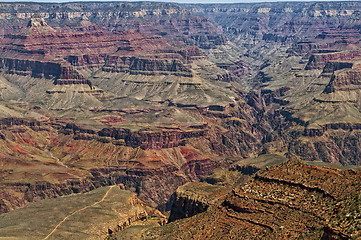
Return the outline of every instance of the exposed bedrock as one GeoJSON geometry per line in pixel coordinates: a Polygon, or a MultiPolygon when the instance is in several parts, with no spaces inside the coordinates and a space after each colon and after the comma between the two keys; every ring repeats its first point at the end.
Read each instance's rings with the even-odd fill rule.
{"type": "MultiPolygon", "coordinates": [[[[72,79],[74,82],[64,81],[59,81],[60,84],[73,84],[77,80],[82,80],[85,78],[77,70],[100,68],[103,66],[108,71],[130,71],[136,73],[140,71],[148,72],[168,72],[179,73],[188,76],[192,76],[189,68],[185,66],[182,62],[191,61],[193,57],[202,55],[199,49],[192,47],[182,49],[174,50],[165,39],[159,36],[150,36],[141,34],[135,31],[125,32],[92,31],[86,32],[77,32],[70,29],[68,32],[49,30],[43,18],[32,17],[29,22],[28,26],[24,28],[17,34],[7,34],[3,40],[4,47],[0,53],[0,67],[10,74],[29,75],[36,78],[59,79],[72,79]],[[134,57],[138,55],[148,55],[145,57],[134,57]],[[152,52],[157,54],[149,55],[152,52]],[[163,59],[155,59],[159,57],[163,59]]],[[[84,81],[80,81],[76,84],[84,84],[84,81]]],[[[86,84],[90,85],[88,80],[86,84]]]]}
{"type": "Polygon", "coordinates": [[[195,215],[203,212],[207,210],[210,206],[214,205],[224,199],[227,193],[229,193],[231,189],[229,188],[209,184],[204,182],[198,183],[188,183],[177,188],[173,196],[173,201],[170,215],[168,221],[169,223],[180,219],[191,217],[195,215]]]}
{"type": "MultiPolygon", "coordinates": [[[[301,238],[314,239],[349,239],[360,237],[359,226],[359,197],[361,172],[356,170],[339,170],[334,168],[309,166],[297,160],[290,161],[259,171],[249,183],[237,186],[222,200],[209,207],[203,213],[187,218],[172,222],[163,226],[147,230],[143,235],[143,239],[168,239],[173,237],[182,238],[204,239],[205,234],[208,238],[221,239],[227,238],[250,239],[297,239],[301,238]]],[[[188,184],[180,188],[188,188],[189,193],[187,199],[189,203],[193,203],[196,197],[207,195],[195,187],[189,190],[188,184]]],[[[211,186],[208,190],[210,197],[202,201],[213,198],[211,186]]],[[[194,204],[193,211],[197,210],[199,206],[194,204]]],[[[203,192],[207,192],[206,188],[202,188],[203,192]]]]}
{"type": "Polygon", "coordinates": [[[359,139],[361,135],[361,131],[358,129],[350,131],[349,129],[343,130],[339,129],[337,130],[329,130],[323,133],[321,137],[316,137],[319,135],[313,135],[313,137],[308,140],[299,139],[292,141],[289,145],[289,152],[296,155],[303,160],[309,161],[313,161],[317,160],[321,161],[328,162],[345,165],[359,165],[361,162],[360,153],[361,155],[361,147],[359,139]]]}
{"type": "MultiPolygon", "coordinates": [[[[335,122],[320,121],[314,124],[307,117],[314,113],[309,110],[304,118],[296,112],[309,102],[315,105],[315,115],[323,109],[333,109],[325,100],[333,101],[341,94],[347,94],[343,100],[359,120],[357,101],[348,101],[348,90],[360,90],[361,80],[357,58],[361,55],[359,50],[358,35],[350,32],[335,33],[338,28],[360,4],[356,2],[344,3],[274,3],[190,6],[168,4],[156,3],[114,3],[31,4],[31,11],[38,12],[48,20],[50,27],[41,19],[32,19],[27,28],[17,34],[8,34],[0,45],[0,67],[4,72],[41,78],[26,82],[29,77],[13,76],[0,81],[0,91],[6,91],[1,82],[9,81],[18,87],[52,79],[56,85],[90,85],[86,86],[61,86],[38,88],[45,97],[32,89],[21,98],[37,105],[37,113],[52,117],[51,123],[33,123],[29,120],[11,119],[2,120],[0,136],[1,145],[8,170],[0,172],[0,179],[7,180],[9,176],[29,177],[29,183],[4,185],[9,191],[1,196],[0,207],[3,212],[40,199],[87,191],[100,186],[122,183],[149,204],[163,210],[169,208],[169,198],[180,184],[198,180],[218,166],[227,165],[224,159],[245,158],[259,154],[272,153],[291,154],[310,161],[320,160],[344,165],[361,163],[360,124],[335,117],[335,122]],[[35,130],[53,128],[49,135],[17,140],[25,127],[35,130]],[[338,95],[324,99],[325,108],[316,108],[322,98],[315,94],[328,95],[338,95]],[[24,164],[25,174],[18,176],[10,171],[22,169],[19,162],[24,164]],[[194,121],[208,123],[200,126],[188,124],[194,121]],[[192,14],[207,15],[218,27],[205,18],[192,14]],[[87,25],[78,24],[80,20],[88,21],[87,25]],[[44,106],[52,106],[48,113],[44,106]],[[44,169],[54,170],[50,175],[44,169]],[[44,164],[37,168],[31,164],[44,164]],[[83,174],[73,173],[74,168],[83,174]],[[37,174],[28,176],[29,171],[37,174]],[[61,30],[55,26],[66,27],[61,30]],[[22,127],[9,129],[18,125],[22,127]]],[[[244,205],[244,197],[234,196],[217,209],[228,208],[233,216],[225,220],[239,221],[248,214],[273,212],[273,203],[291,214],[298,214],[303,228],[308,228],[302,217],[307,214],[282,205],[282,200],[269,200],[266,210],[244,205]]],[[[175,207],[184,209],[174,214],[173,220],[206,212],[212,204],[203,198],[184,190],[175,196],[175,207]]],[[[1,4],[3,10],[0,14],[0,30],[16,17],[14,31],[34,13],[26,12],[21,4],[1,4]]],[[[254,228],[257,233],[277,231],[283,227],[270,224],[271,214],[263,221],[247,218],[248,230],[254,228]]],[[[258,177],[255,181],[272,182],[258,177]]],[[[28,109],[20,112],[32,116],[28,109]]],[[[292,185],[302,191],[303,187],[292,185]]]]}
{"type": "MultiPolygon", "coordinates": [[[[324,51],[326,51],[323,49],[326,49],[330,47],[330,45],[329,43],[325,43],[319,42],[321,43],[316,42],[306,41],[302,41],[300,42],[294,43],[292,47],[286,51],[289,53],[295,53],[301,55],[307,55],[313,52],[324,51]]],[[[330,50],[327,52],[335,52],[335,50],[330,50]]]]}
{"type": "MultiPolygon", "coordinates": [[[[361,163],[360,154],[361,148],[358,139],[360,134],[361,124],[357,122],[337,121],[327,123],[312,124],[293,117],[288,111],[280,111],[277,106],[273,109],[267,109],[283,103],[278,100],[283,94],[287,93],[286,89],[276,91],[265,91],[261,94],[256,91],[250,93],[247,97],[249,105],[258,110],[258,114],[253,117],[258,120],[253,126],[253,138],[261,139],[262,145],[254,145],[258,150],[262,149],[263,153],[267,153],[271,149],[283,150],[304,160],[309,161],[321,161],[344,165],[357,165],[361,163]],[[263,136],[256,137],[256,132],[262,132],[263,136]]],[[[358,73],[355,73],[356,77],[352,78],[348,76],[341,78],[340,85],[347,84],[342,87],[346,91],[349,86],[358,86],[358,73]]],[[[244,123],[233,119],[230,123],[230,129],[243,129],[243,135],[245,130],[250,128],[244,123]]],[[[344,69],[335,72],[335,82],[338,72],[342,77],[344,72],[356,72],[359,70],[351,69],[344,69]]],[[[243,136],[247,143],[257,143],[256,139],[247,138],[247,134],[243,136]]],[[[235,134],[237,130],[232,130],[231,133],[235,134]]],[[[339,88],[335,88],[337,92],[339,88]]],[[[241,134],[241,130],[237,135],[241,134]]]]}
{"type": "Polygon", "coordinates": [[[20,125],[27,126],[37,129],[37,128],[42,126],[47,125],[47,122],[41,122],[34,119],[16,118],[4,118],[0,119],[0,129],[6,129],[11,126],[22,126],[20,125]]]}
{"type": "Polygon", "coordinates": [[[10,176],[7,181],[1,184],[1,212],[6,212],[25,205],[29,202],[76,193],[86,192],[99,187],[123,183],[127,189],[137,193],[140,198],[150,205],[162,210],[169,209],[169,199],[178,186],[191,181],[197,181],[218,167],[228,165],[224,159],[210,157],[183,141],[188,140],[195,141],[206,136],[205,126],[197,126],[190,130],[175,130],[132,132],[126,129],[106,128],[99,132],[69,123],[64,127],[58,126],[62,123],[41,122],[34,120],[8,118],[1,121],[0,145],[3,150],[0,154],[0,163],[7,167],[0,172],[0,177],[10,176]],[[16,176],[24,176],[22,182],[18,182],[16,176]],[[33,157],[43,161],[32,161],[33,157]],[[14,174],[13,163],[17,166],[14,174]]]}
{"type": "Polygon", "coordinates": [[[201,35],[191,35],[190,39],[185,38],[184,42],[188,45],[192,46],[193,45],[197,46],[203,49],[208,49],[217,48],[215,47],[221,45],[225,44],[226,40],[226,39],[223,35],[219,34],[203,34],[201,35]]]}
{"type": "Polygon", "coordinates": [[[361,124],[359,123],[327,123],[329,124],[320,125],[314,128],[308,128],[306,127],[304,131],[304,135],[307,136],[313,137],[316,136],[321,136],[328,130],[334,130],[341,129],[346,131],[359,130],[361,129],[361,124]]]}
{"type": "Polygon", "coordinates": [[[152,59],[139,57],[119,56],[109,56],[105,64],[102,68],[103,71],[112,72],[128,72],[131,74],[140,74],[142,73],[147,75],[147,73],[151,75],[159,74],[172,74],[181,76],[192,77],[191,70],[182,63],[182,61],[174,59],[152,59]]]}
{"type": "MultiPolygon", "coordinates": [[[[182,7],[175,4],[165,3],[153,3],[154,7],[146,3],[121,3],[117,4],[111,3],[95,3],[90,7],[84,4],[76,6],[70,5],[66,8],[60,5],[53,9],[49,9],[49,5],[45,6],[35,5],[30,14],[28,9],[24,8],[18,9],[19,6],[8,4],[2,5],[4,9],[7,8],[10,12],[14,12],[14,17],[6,14],[0,14],[0,18],[6,22],[15,19],[24,24],[24,20],[30,17],[35,13],[44,18],[50,24],[74,26],[82,31],[96,29],[96,25],[103,26],[109,30],[114,31],[114,30],[127,31],[135,29],[140,33],[163,36],[169,40],[179,43],[206,48],[213,48],[224,43],[225,39],[220,30],[206,18],[193,15],[182,7]]],[[[6,26],[6,32],[10,28],[6,26]]]]}
{"type": "Polygon", "coordinates": [[[327,63],[323,69],[323,73],[332,73],[338,70],[339,70],[347,68],[359,68],[360,65],[359,62],[352,61],[341,61],[333,60],[335,61],[331,61],[327,62],[327,63]]]}
{"type": "MultiPolygon", "coordinates": [[[[63,75],[62,70],[61,64],[49,62],[45,62],[30,60],[15,59],[5,58],[0,58],[0,68],[5,69],[6,72],[12,74],[25,75],[29,75],[33,77],[38,77],[42,78],[42,77],[50,79],[55,78],[59,78],[63,75]]],[[[68,76],[70,74],[63,74],[68,76]]]]}
{"type": "Polygon", "coordinates": [[[11,74],[15,74],[25,76],[30,76],[35,78],[58,79],[85,79],[71,66],[62,65],[61,63],[57,63],[48,61],[41,61],[20,59],[6,58],[0,58],[0,68],[4,69],[6,73],[11,74]]]}
{"type": "Polygon", "coordinates": [[[135,148],[140,147],[143,149],[159,149],[176,147],[181,146],[186,144],[186,139],[191,138],[197,138],[202,137],[207,135],[207,131],[206,126],[199,126],[202,128],[198,129],[183,130],[181,129],[166,129],[155,131],[157,130],[149,130],[131,131],[130,129],[118,128],[104,128],[100,131],[96,132],[92,130],[84,129],[74,124],[67,124],[64,129],[64,134],[75,134],[75,137],[79,136],[83,133],[90,134],[89,137],[94,138],[98,136],[103,137],[108,137],[115,140],[124,140],[124,144],[135,148]]]}
{"type": "Polygon", "coordinates": [[[361,89],[361,71],[357,69],[346,68],[348,69],[339,70],[334,72],[329,83],[326,87],[324,91],[326,93],[330,93],[338,91],[350,91],[357,90],[361,89]]]}
{"type": "Polygon", "coordinates": [[[361,56],[360,55],[360,51],[356,50],[352,51],[335,52],[327,53],[323,53],[313,54],[311,55],[307,64],[305,68],[305,70],[319,69],[323,69],[327,63],[328,62],[332,60],[346,60],[361,56]]]}

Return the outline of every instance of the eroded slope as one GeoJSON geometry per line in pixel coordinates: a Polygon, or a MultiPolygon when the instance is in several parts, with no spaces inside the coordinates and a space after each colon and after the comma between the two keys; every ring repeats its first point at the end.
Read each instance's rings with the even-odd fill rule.
{"type": "Polygon", "coordinates": [[[143,235],[143,239],[164,239],[176,237],[183,238],[202,239],[206,238],[213,239],[235,238],[240,239],[270,239],[298,239],[302,238],[313,239],[356,239],[360,237],[360,170],[340,170],[329,167],[316,167],[307,165],[297,160],[290,160],[285,163],[265,169],[256,174],[253,180],[247,184],[236,187],[220,204],[216,204],[204,212],[190,218],[179,220],[161,227],[149,230],[143,235]]]}

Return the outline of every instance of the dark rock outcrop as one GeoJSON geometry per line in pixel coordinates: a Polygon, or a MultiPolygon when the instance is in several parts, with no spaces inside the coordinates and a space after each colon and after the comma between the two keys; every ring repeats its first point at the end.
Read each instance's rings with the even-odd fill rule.
{"type": "Polygon", "coordinates": [[[187,183],[186,185],[180,186],[174,194],[172,206],[170,215],[168,221],[168,223],[181,219],[191,217],[195,215],[203,212],[207,210],[211,206],[222,200],[231,189],[219,186],[212,185],[205,183],[187,183]]]}
{"type": "Polygon", "coordinates": [[[120,56],[109,56],[105,64],[102,68],[103,71],[110,72],[128,72],[131,74],[143,74],[147,75],[166,74],[164,75],[173,74],[179,76],[192,77],[191,70],[184,65],[181,60],[163,59],[154,59],[134,57],[120,56]]]}

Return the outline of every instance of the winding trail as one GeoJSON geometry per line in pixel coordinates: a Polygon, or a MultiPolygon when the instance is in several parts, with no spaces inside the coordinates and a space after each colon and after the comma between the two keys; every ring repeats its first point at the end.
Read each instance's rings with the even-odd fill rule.
{"type": "Polygon", "coordinates": [[[44,240],[48,239],[67,219],[76,214],[88,208],[96,205],[104,201],[105,199],[108,195],[112,188],[116,186],[114,184],[113,186],[109,186],[109,188],[105,194],[104,195],[102,199],[90,205],[84,207],[75,211],[67,216],[55,226],[55,228],[44,238],[42,239],[44,240]]]}

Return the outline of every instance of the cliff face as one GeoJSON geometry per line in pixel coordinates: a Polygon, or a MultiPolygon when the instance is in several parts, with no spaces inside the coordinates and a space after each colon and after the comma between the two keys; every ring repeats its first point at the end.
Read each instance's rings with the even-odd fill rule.
{"type": "Polygon", "coordinates": [[[345,52],[341,52],[327,53],[323,53],[311,55],[307,64],[305,68],[305,70],[319,69],[323,69],[328,62],[334,60],[343,60],[354,59],[354,58],[359,56],[361,54],[357,51],[349,51],[345,52]]]}
{"type": "Polygon", "coordinates": [[[72,120],[74,116],[60,118],[46,117],[44,108],[18,104],[10,105],[36,119],[24,118],[19,112],[19,117],[5,118],[1,120],[0,128],[2,149],[0,159],[4,166],[2,177],[8,179],[1,183],[3,187],[1,211],[5,212],[41,199],[61,196],[74,193],[83,193],[98,187],[121,183],[128,189],[137,193],[146,203],[163,210],[169,208],[168,200],[178,186],[190,181],[197,181],[218,167],[228,165],[223,156],[248,156],[249,152],[261,147],[262,133],[252,127],[255,112],[244,101],[239,103],[220,108],[216,106],[200,109],[180,110],[174,106],[170,110],[144,109],[125,109],[121,112],[111,111],[93,111],[83,124],[72,120]],[[145,117],[164,121],[169,119],[181,121],[186,118],[187,122],[177,125],[148,124],[149,128],[141,128],[131,125],[130,119],[140,125],[145,117]]]}
{"type": "MultiPolygon", "coordinates": [[[[16,33],[6,34],[2,42],[4,46],[0,54],[0,67],[6,74],[53,80],[55,86],[51,89],[39,89],[38,95],[45,93],[50,94],[42,99],[36,99],[46,103],[50,109],[62,110],[86,105],[88,109],[100,108],[104,109],[119,108],[117,99],[124,96],[139,99],[138,92],[155,97],[151,101],[181,101],[183,105],[187,105],[194,100],[183,96],[189,91],[196,92],[193,97],[200,100],[210,97],[212,101],[210,103],[202,101],[207,105],[213,105],[217,100],[210,96],[198,96],[206,94],[197,85],[207,85],[202,88],[216,88],[212,86],[209,87],[206,79],[195,77],[190,64],[196,61],[203,61],[207,59],[198,47],[194,46],[188,47],[177,44],[171,45],[166,39],[161,36],[143,34],[133,29],[126,31],[107,30],[101,27],[82,31],[75,27],[52,28],[47,25],[46,21],[37,14],[32,17],[26,27],[16,33]],[[147,93],[142,84],[134,91],[127,85],[133,85],[133,81],[137,84],[144,83],[157,93],[147,93]],[[114,81],[105,82],[108,78],[122,81],[123,85],[118,88],[111,87],[114,81]],[[181,88],[177,92],[181,97],[175,96],[173,87],[168,85],[177,85],[181,88]],[[97,87],[99,80],[106,84],[99,84],[104,90],[97,87]],[[162,80],[162,76],[166,77],[165,83],[157,83],[162,80]],[[165,92],[160,100],[159,92],[165,92]],[[166,91],[171,91],[173,96],[169,96],[166,91]],[[143,80],[139,81],[137,76],[142,76],[143,80]]],[[[216,93],[216,99],[226,91],[233,95],[228,89],[222,87],[221,94],[216,93]]],[[[223,105],[233,100],[229,98],[219,102],[223,105]]],[[[89,20],[82,15],[82,20],[79,24],[89,20]]],[[[217,76],[216,69],[208,73],[217,76]]],[[[21,88],[24,83],[16,83],[21,88]]],[[[26,89],[23,94],[28,95],[29,93],[26,89]]],[[[200,105],[198,100],[194,105],[200,105]]]]}
{"type": "Polygon", "coordinates": [[[210,238],[219,238],[230,237],[260,239],[267,238],[280,238],[297,239],[301,237],[318,239],[337,238],[345,239],[360,236],[356,226],[360,223],[358,219],[350,216],[356,216],[359,212],[359,208],[350,208],[345,206],[354,206],[358,200],[360,188],[358,183],[360,176],[360,171],[350,170],[343,171],[328,167],[312,167],[298,161],[292,160],[278,166],[268,168],[256,174],[253,181],[245,185],[237,187],[227,196],[225,200],[201,214],[168,224],[162,227],[150,229],[143,236],[144,240],[153,238],[164,239],[174,236],[188,238],[191,234],[194,239],[202,239],[205,234],[210,238]]]}
{"type": "Polygon", "coordinates": [[[46,19],[49,24],[63,25],[66,24],[72,26],[80,22],[94,23],[97,25],[103,26],[109,30],[115,30],[128,31],[134,29],[141,33],[155,35],[160,35],[175,43],[179,43],[206,48],[213,48],[224,43],[225,39],[217,28],[209,21],[205,18],[192,15],[185,9],[175,4],[165,3],[93,3],[91,4],[68,4],[64,5],[42,4],[30,4],[29,6],[33,13],[29,13],[29,8],[12,4],[3,4],[3,8],[8,10],[0,15],[1,22],[7,31],[6,23],[15,19],[24,25],[24,19],[31,17],[34,13],[46,19]],[[156,30],[153,26],[159,26],[156,30]]]}
{"type": "Polygon", "coordinates": [[[210,206],[214,205],[219,202],[229,193],[230,189],[218,186],[211,185],[207,183],[188,183],[179,187],[174,194],[174,197],[171,209],[171,213],[168,220],[168,223],[181,219],[191,217],[195,215],[206,211],[210,206]]]}
{"type": "MultiPolygon", "coordinates": [[[[110,56],[101,70],[108,72],[128,72],[131,74],[143,74],[148,75],[164,74],[166,75],[171,74],[188,77],[192,77],[191,70],[185,66],[181,60],[175,59],[153,59],[132,57],[122,56],[110,56]]],[[[178,55],[173,56],[180,58],[178,55]]]]}
{"type": "Polygon", "coordinates": [[[342,70],[335,72],[331,78],[330,82],[326,87],[324,92],[329,93],[337,91],[349,91],[358,90],[361,83],[361,79],[360,76],[361,74],[359,70],[353,69],[344,69],[346,70],[342,70]]]}
{"type": "Polygon", "coordinates": [[[242,43],[253,45],[260,41],[281,42],[286,43],[309,37],[315,37],[323,31],[327,31],[336,27],[342,22],[346,21],[359,6],[359,3],[341,3],[341,5],[334,3],[288,3],[258,3],[254,4],[244,3],[231,4],[227,5],[217,4],[209,4],[204,6],[190,5],[186,7],[195,14],[206,16],[214,22],[221,26],[226,34],[231,38],[242,43]]]}
{"type": "Polygon", "coordinates": [[[143,131],[133,132],[128,129],[110,128],[106,128],[101,130],[98,134],[100,136],[110,137],[118,140],[123,138],[125,145],[135,147],[133,148],[140,147],[144,149],[157,149],[177,147],[186,144],[185,140],[188,138],[196,138],[208,135],[207,134],[206,126],[201,126],[201,129],[187,130],[183,130],[177,129],[173,130],[169,129],[165,129],[161,131],[143,131]]]}
{"type": "MultiPolygon", "coordinates": [[[[146,35],[133,30],[127,32],[123,31],[90,30],[86,32],[77,29],[55,30],[47,25],[44,19],[36,14],[18,34],[7,34],[3,40],[4,47],[0,55],[0,67],[7,73],[38,78],[55,79],[54,85],[88,85],[90,94],[94,93],[92,81],[88,78],[90,72],[100,69],[106,72],[122,72],[134,75],[173,75],[187,77],[193,77],[190,68],[186,64],[190,63],[203,55],[197,47],[173,48],[163,37],[146,35]]],[[[51,94],[73,91],[66,88],[56,89],[47,91],[51,94]]],[[[91,96],[93,102],[100,100],[91,96]]]]}
{"type": "Polygon", "coordinates": [[[349,127],[344,130],[340,126],[335,126],[337,130],[328,129],[326,132],[321,129],[315,129],[309,131],[311,138],[308,140],[302,139],[298,139],[289,145],[289,151],[293,154],[297,155],[303,160],[309,161],[313,161],[316,159],[320,159],[322,161],[334,163],[340,163],[344,165],[354,165],[359,163],[360,159],[359,155],[360,151],[358,144],[358,138],[360,134],[360,130],[354,129],[352,125],[347,125],[343,127],[349,127]]]}
{"type": "Polygon", "coordinates": [[[267,3],[257,4],[231,4],[226,7],[219,4],[212,4],[205,6],[186,6],[195,14],[208,17],[221,26],[223,31],[228,38],[237,44],[243,51],[242,59],[246,59],[251,63],[261,62],[251,67],[259,69],[250,82],[251,88],[247,95],[247,103],[259,112],[261,118],[259,128],[263,119],[273,128],[274,132],[270,133],[262,132],[266,135],[263,139],[262,153],[283,149],[305,160],[313,160],[318,159],[331,162],[359,164],[358,155],[358,147],[353,147],[353,137],[341,139],[349,132],[354,136],[359,135],[360,113],[360,94],[358,82],[359,40],[360,36],[358,30],[358,3],[344,3],[340,5],[332,3],[302,3],[298,4],[286,3],[279,4],[267,3]],[[283,87],[287,87],[287,91],[278,94],[283,87]]]}
{"type": "Polygon", "coordinates": [[[73,77],[69,74],[66,74],[63,70],[60,64],[48,62],[33,61],[29,60],[25,60],[6,58],[2,58],[0,63],[0,67],[7,70],[8,73],[12,74],[25,75],[29,75],[34,77],[51,79],[55,77],[59,78],[62,77],[73,77]]]}
{"type": "MultiPolygon", "coordinates": [[[[145,36],[136,32],[118,32],[114,33],[103,31],[75,32],[76,31],[60,32],[49,28],[44,19],[36,16],[29,21],[27,26],[17,34],[6,34],[4,40],[4,47],[0,56],[2,62],[0,67],[4,69],[9,73],[14,74],[29,75],[40,78],[42,77],[60,79],[85,79],[76,69],[89,68],[99,68],[107,62],[113,62],[114,60],[107,60],[108,56],[113,53],[131,55],[148,53],[157,50],[170,49],[170,45],[161,37],[149,36],[145,36]]],[[[158,69],[156,65],[147,63],[145,58],[142,63],[137,57],[135,60],[130,61],[128,65],[131,70],[172,71],[178,71],[177,63],[172,63],[169,68],[158,69]]],[[[179,61],[178,65],[183,66],[179,61]]]]}

